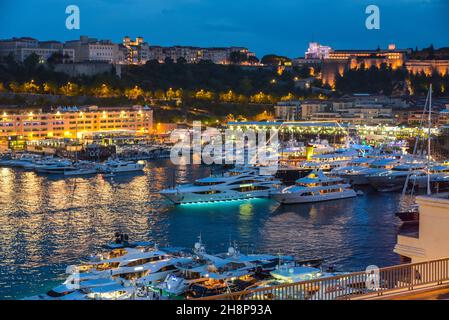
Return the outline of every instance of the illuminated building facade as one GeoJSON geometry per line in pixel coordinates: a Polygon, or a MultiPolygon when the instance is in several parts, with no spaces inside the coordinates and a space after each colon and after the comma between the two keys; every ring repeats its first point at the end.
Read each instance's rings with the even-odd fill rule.
{"type": "Polygon", "coordinates": [[[334,50],[329,46],[323,46],[316,42],[310,42],[309,45],[308,49],[305,53],[305,58],[308,59],[325,59],[329,58],[330,53],[334,50]]]}
{"type": "Polygon", "coordinates": [[[328,84],[333,87],[335,83],[335,75],[338,74],[343,75],[344,71],[350,69],[355,69],[363,67],[367,69],[371,68],[373,66],[377,68],[384,64],[394,69],[402,67],[405,63],[407,54],[409,53],[409,50],[398,50],[394,44],[389,45],[387,49],[367,50],[334,50],[328,46],[323,46],[318,43],[310,43],[304,60],[309,60],[314,62],[318,59],[321,60],[322,68],[322,79],[323,83],[328,84]]]}
{"type": "Polygon", "coordinates": [[[149,60],[150,54],[148,42],[147,44],[142,37],[137,37],[134,42],[130,37],[126,36],[123,40],[123,45],[126,49],[126,61],[130,64],[145,64],[149,60]]]}
{"type": "Polygon", "coordinates": [[[153,115],[152,110],[147,107],[135,106],[128,109],[106,108],[100,108],[93,106],[79,109],[75,107],[60,108],[54,112],[48,113],[16,113],[18,114],[4,113],[0,114],[0,139],[4,140],[11,137],[20,136],[27,140],[35,140],[49,138],[82,138],[84,134],[95,132],[132,131],[137,135],[144,135],[151,134],[153,130],[153,115]]]}
{"type": "Polygon", "coordinates": [[[38,56],[41,63],[46,63],[49,58],[56,53],[62,54],[64,63],[73,62],[75,59],[75,50],[71,48],[65,48],[61,42],[55,41],[50,41],[40,42],[35,39],[27,37],[23,37],[21,38],[15,38],[4,40],[0,40],[0,57],[5,57],[11,54],[17,62],[22,62],[31,55],[34,54],[38,56]]]}
{"type": "Polygon", "coordinates": [[[231,64],[231,54],[237,52],[241,53],[247,57],[255,57],[254,53],[243,47],[218,47],[206,48],[187,46],[173,46],[169,47],[153,46],[149,46],[149,59],[157,60],[161,63],[163,63],[167,57],[171,59],[175,62],[180,58],[184,58],[187,63],[195,63],[207,60],[217,64],[231,64]]]}
{"type": "Polygon", "coordinates": [[[406,62],[406,69],[411,73],[415,74],[420,73],[424,73],[429,76],[434,73],[437,73],[443,76],[449,74],[449,60],[410,60],[406,62]]]}

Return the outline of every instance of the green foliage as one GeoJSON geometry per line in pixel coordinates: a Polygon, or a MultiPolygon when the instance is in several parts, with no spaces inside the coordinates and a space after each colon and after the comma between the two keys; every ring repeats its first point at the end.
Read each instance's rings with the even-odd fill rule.
{"type": "Polygon", "coordinates": [[[280,56],[272,54],[269,54],[262,57],[261,62],[262,64],[276,66],[280,65],[284,65],[287,62],[291,62],[291,59],[287,57],[283,56],[280,56]]]}
{"type": "Polygon", "coordinates": [[[343,75],[337,74],[336,79],[335,86],[337,90],[343,93],[352,93],[356,92],[373,93],[379,93],[387,95],[391,95],[394,89],[395,83],[405,81],[406,77],[406,71],[402,69],[393,70],[385,64],[382,64],[379,69],[374,66],[368,69],[365,69],[364,65],[357,69],[346,70],[343,75]]]}

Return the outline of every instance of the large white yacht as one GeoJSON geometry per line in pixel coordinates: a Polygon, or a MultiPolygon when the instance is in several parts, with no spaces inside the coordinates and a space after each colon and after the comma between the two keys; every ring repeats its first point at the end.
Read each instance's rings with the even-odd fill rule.
{"type": "Polygon", "coordinates": [[[283,189],[277,192],[275,192],[271,195],[274,199],[282,204],[287,204],[304,203],[317,202],[329,200],[342,199],[353,197],[357,195],[350,185],[345,183],[343,179],[339,178],[332,178],[328,177],[321,171],[315,171],[305,177],[297,180],[295,185],[283,189]]]}
{"type": "Polygon", "coordinates": [[[428,182],[432,183],[449,174],[449,165],[436,165],[432,165],[428,167],[430,168],[424,170],[420,170],[411,174],[409,179],[409,183],[415,187],[420,188],[426,188],[428,183],[428,182]]]}
{"type": "Polygon", "coordinates": [[[397,191],[402,189],[407,179],[411,175],[422,171],[427,165],[423,162],[417,162],[413,163],[405,163],[394,167],[390,170],[383,171],[378,173],[367,175],[368,182],[372,186],[378,191],[383,192],[397,191]]]}
{"type": "Polygon", "coordinates": [[[181,185],[173,189],[166,189],[159,192],[164,196],[174,203],[177,204],[203,203],[221,201],[238,200],[264,197],[268,197],[270,193],[278,189],[281,182],[272,176],[259,174],[259,169],[255,167],[244,167],[231,170],[220,176],[212,176],[196,180],[193,184],[189,184],[181,185]]]}
{"type": "Polygon", "coordinates": [[[382,173],[380,172],[385,172],[400,164],[402,160],[394,158],[381,158],[373,161],[367,166],[361,164],[345,168],[338,171],[336,173],[339,177],[343,178],[347,181],[352,185],[364,185],[369,183],[367,176],[382,173]]]}

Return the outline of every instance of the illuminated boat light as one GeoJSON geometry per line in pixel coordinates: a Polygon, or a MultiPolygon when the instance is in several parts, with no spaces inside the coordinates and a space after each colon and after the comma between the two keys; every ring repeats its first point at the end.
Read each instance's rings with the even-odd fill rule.
{"type": "Polygon", "coordinates": [[[259,199],[261,198],[253,197],[249,197],[251,198],[239,199],[220,200],[206,201],[198,202],[194,202],[182,203],[179,205],[203,205],[210,204],[225,203],[236,202],[240,201],[253,200],[259,199]]]}

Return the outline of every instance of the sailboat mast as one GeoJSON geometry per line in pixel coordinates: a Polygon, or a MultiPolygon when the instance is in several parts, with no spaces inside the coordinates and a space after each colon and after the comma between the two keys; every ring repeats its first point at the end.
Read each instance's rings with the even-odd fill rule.
{"type": "Polygon", "coordinates": [[[431,147],[431,132],[432,120],[431,116],[432,108],[432,84],[430,84],[429,93],[429,105],[428,126],[428,140],[427,149],[428,147],[427,154],[427,195],[431,195],[430,184],[430,167],[429,169],[431,158],[430,159],[431,147]]]}

